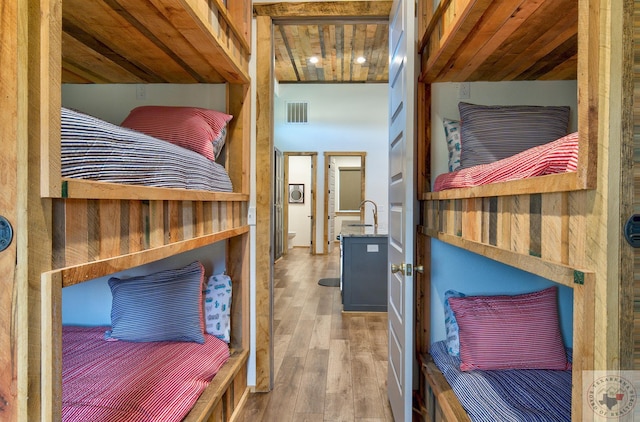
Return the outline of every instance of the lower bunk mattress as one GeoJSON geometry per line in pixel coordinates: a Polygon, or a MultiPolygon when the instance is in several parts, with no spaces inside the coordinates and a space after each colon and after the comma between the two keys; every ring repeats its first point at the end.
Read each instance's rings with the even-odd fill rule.
{"type": "Polygon", "coordinates": [[[74,110],[61,108],[61,177],[66,177],[113,183],[158,187],[202,190],[220,192],[231,192],[233,188],[226,169],[221,165],[196,152],[130,129],[122,127],[74,110]]]}
{"type": "Polygon", "coordinates": [[[180,421],[186,416],[203,391],[229,357],[228,345],[216,337],[206,334],[204,345],[193,342],[148,342],[144,343],[104,340],[104,333],[110,327],[85,327],[63,326],[62,393],[62,421],[73,421],[111,422],[118,421],[180,421]]]}
{"type": "Polygon", "coordinates": [[[460,358],[450,355],[447,351],[446,342],[440,341],[431,345],[431,355],[436,365],[441,371],[472,421],[554,422],[571,421],[571,403],[572,379],[571,370],[562,371],[550,370],[497,370],[485,371],[477,370],[466,372],[460,370],[460,358]]]}

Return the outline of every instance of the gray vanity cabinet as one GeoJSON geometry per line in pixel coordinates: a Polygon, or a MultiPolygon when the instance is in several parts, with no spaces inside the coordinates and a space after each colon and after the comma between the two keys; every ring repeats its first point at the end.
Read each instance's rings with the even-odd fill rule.
{"type": "Polygon", "coordinates": [[[348,236],[342,236],[342,295],[344,311],[387,311],[387,251],[388,237],[383,235],[373,236],[348,236]]]}

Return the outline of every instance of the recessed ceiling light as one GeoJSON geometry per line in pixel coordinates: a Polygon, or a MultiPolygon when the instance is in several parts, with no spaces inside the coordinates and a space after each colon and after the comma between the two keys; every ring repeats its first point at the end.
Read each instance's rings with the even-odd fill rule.
{"type": "Polygon", "coordinates": [[[366,62],[366,58],[362,56],[361,56],[356,59],[357,64],[358,63],[361,64],[365,62],[366,62]]]}
{"type": "Polygon", "coordinates": [[[313,56],[314,57],[310,57],[309,60],[310,63],[314,64],[318,63],[319,59],[317,57],[313,56]]]}

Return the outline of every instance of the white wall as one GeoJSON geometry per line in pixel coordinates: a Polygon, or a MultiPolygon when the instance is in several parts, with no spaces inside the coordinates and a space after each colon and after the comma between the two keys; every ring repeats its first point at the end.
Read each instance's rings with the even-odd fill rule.
{"type": "MultiPolygon", "coordinates": [[[[516,294],[539,290],[555,283],[533,274],[522,271],[433,239],[431,245],[432,261],[431,268],[431,342],[445,339],[443,300],[445,290],[452,289],[468,294],[516,294]]],[[[458,83],[441,83],[432,85],[432,114],[431,118],[432,130],[432,181],[438,175],[447,171],[448,156],[444,131],[442,127],[442,118],[460,119],[457,107],[459,101],[489,105],[567,105],[571,107],[571,131],[577,130],[577,81],[533,81],[531,82],[478,82],[470,84],[471,98],[462,100],[458,99],[458,83]]],[[[563,336],[566,344],[571,345],[573,337],[572,328],[573,293],[571,288],[559,286],[559,305],[563,336]]]]}
{"type": "MultiPolygon", "coordinates": [[[[288,231],[297,233],[289,246],[298,247],[309,247],[311,243],[311,220],[309,216],[311,215],[311,181],[312,171],[311,166],[312,160],[310,156],[289,156],[288,184],[304,184],[304,203],[288,203],[288,231]]],[[[288,202],[288,187],[286,185],[287,193],[284,197],[288,202]]]]}
{"type": "Polygon", "coordinates": [[[476,82],[470,83],[470,99],[458,99],[458,83],[438,83],[432,85],[432,108],[431,121],[432,147],[431,153],[432,182],[438,175],[447,172],[448,154],[445,135],[442,122],[442,118],[459,119],[458,102],[464,102],[487,105],[528,105],[571,106],[570,124],[572,132],[577,130],[577,81],[525,81],[523,82],[476,82]]]}
{"type": "Polygon", "coordinates": [[[166,105],[202,107],[226,112],[226,86],[222,84],[62,84],[62,106],[69,108],[73,108],[115,124],[119,125],[133,108],[144,105],[166,105]],[[138,99],[137,94],[139,89],[144,89],[145,98],[138,99]]]}
{"type": "MultiPolygon", "coordinates": [[[[316,198],[316,239],[323,239],[324,219],[320,218],[324,212],[325,191],[324,180],[324,152],[359,151],[366,151],[366,172],[365,197],[378,203],[379,229],[386,230],[388,225],[388,180],[388,88],[386,84],[280,84],[274,107],[275,146],[283,152],[318,152],[318,164],[316,170],[317,187],[316,198]],[[286,125],[286,101],[309,101],[309,123],[302,125],[286,125]]],[[[324,252],[324,245],[318,243],[318,253],[324,252]]]]}

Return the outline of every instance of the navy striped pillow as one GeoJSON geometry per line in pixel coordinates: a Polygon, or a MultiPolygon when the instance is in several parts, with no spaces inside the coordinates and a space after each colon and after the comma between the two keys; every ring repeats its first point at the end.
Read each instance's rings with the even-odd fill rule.
{"type": "Polygon", "coordinates": [[[511,156],[533,147],[553,141],[567,135],[569,126],[570,107],[566,106],[486,106],[460,102],[459,107],[461,122],[461,168],[467,168],[482,164],[488,164],[511,156]]]}
{"type": "Polygon", "coordinates": [[[204,269],[201,263],[196,262],[179,269],[167,270],[143,276],[139,276],[126,279],[110,278],[108,282],[113,296],[111,315],[112,327],[105,334],[105,339],[138,342],[171,341],[189,341],[204,344],[202,308],[202,289],[204,278],[204,269]]]}

